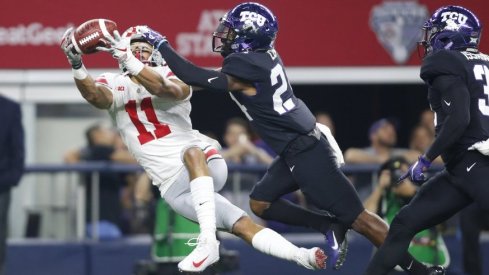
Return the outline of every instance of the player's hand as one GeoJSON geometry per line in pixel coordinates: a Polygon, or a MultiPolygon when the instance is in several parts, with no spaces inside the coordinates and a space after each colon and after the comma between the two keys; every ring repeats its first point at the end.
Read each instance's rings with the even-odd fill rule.
{"type": "Polygon", "coordinates": [[[158,49],[159,47],[162,43],[166,43],[168,42],[165,36],[162,35],[158,32],[154,30],[147,26],[142,26],[139,30],[144,37],[149,43],[153,45],[155,49],[158,49]]]}
{"type": "Polygon", "coordinates": [[[409,177],[411,181],[419,185],[426,181],[426,177],[425,173],[427,169],[431,166],[431,162],[424,156],[420,156],[417,162],[410,166],[408,170],[404,175],[399,178],[398,183],[409,177]]]}
{"type": "Polygon", "coordinates": [[[67,29],[63,35],[61,40],[60,47],[63,51],[67,57],[68,61],[74,69],[78,69],[82,67],[82,61],[81,54],[77,53],[74,49],[74,45],[73,45],[70,37],[74,30],[73,26],[72,28],[67,29]]]}
{"type": "Polygon", "coordinates": [[[109,45],[109,47],[97,47],[96,49],[100,51],[108,52],[109,53],[122,64],[129,59],[129,58],[132,54],[131,50],[130,49],[130,43],[129,39],[122,39],[122,38],[117,30],[116,30],[112,33],[114,34],[113,38],[110,34],[104,36],[107,41],[108,41],[109,45]]]}

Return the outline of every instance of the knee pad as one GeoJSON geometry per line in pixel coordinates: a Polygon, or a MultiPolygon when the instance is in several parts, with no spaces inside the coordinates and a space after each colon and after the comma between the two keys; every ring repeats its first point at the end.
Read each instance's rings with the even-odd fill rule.
{"type": "Polygon", "coordinates": [[[224,186],[226,182],[228,174],[228,171],[226,162],[221,158],[216,158],[208,162],[209,171],[214,183],[214,188],[215,192],[219,192],[224,186]]]}

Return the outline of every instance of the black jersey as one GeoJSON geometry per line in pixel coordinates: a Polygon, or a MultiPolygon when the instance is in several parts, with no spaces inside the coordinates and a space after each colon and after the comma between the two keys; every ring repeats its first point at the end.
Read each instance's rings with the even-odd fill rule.
{"type": "Polygon", "coordinates": [[[306,134],[313,130],[315,126],[315,118],[306,105],[294,95],[286,74],[281,60],[275,50],[264,52],[234,53],[226,57],[223,64],[222,72],[227,74],[252,83],[256,89],[257,94],[253,96],[248,96],[240,92],[234,92],[230,93],[231,97],[239,106],[250,121],[254,128],[263,139],[276,153],[280,154],[291,140],[302,134],[306,134]]]}
{"type": "Polygon", "coordinates": [[[466,113],[470,118],[468,125],[458,139],[442,152],[442,156],[445,162],[457,159],[470,147],[477,142],[483,141],[489,138],[489,56],[481,53],[465,51],[441,50],[425,58],[421,70],[421,77],[429,86],[428,98],[431,108],[435,113],[435,125],[437,137],[440,132],[444,124],[446,118],[454,108],[468,108],[466,113]],[[464,87],[454,90],[457,92],[468,93],[466,106],[456,106],[463,103],[451,100],[444,90],[438,89],[432,85],[437,77],[444,76],[457,77],[464,87]]]}

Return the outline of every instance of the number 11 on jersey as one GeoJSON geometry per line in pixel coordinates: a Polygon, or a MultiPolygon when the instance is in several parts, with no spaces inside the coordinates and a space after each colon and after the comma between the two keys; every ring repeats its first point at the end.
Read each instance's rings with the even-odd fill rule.
{"type": "Polygon", "coordinates": [[[140,105],[141,109],[145,114],[149,122],[152,123],[155,129],[152,133],[148,131],[144,125],[140,120],[137,113],[137,108],[135,100],[129,100],[125,105],[125,110],[129,115],[130,119],[136,128],[139,134],[138,139],[141,144],[142,145],[150,141],[161,138],[171,133],[171,131],[168,125],[160,123],[158,120],[150,97],[147,97],[142,100],[140,105]]]}

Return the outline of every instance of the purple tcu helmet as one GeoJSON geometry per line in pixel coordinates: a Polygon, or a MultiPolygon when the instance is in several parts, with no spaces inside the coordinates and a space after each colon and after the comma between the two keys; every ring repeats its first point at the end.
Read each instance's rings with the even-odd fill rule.
{"type": "Polygon", "coordinates": [[[477,49],[479,44],[482,28],[481,23],[474,13],[464,7],[458,6],[444,6],[435,11],[429,20],[427,20],[423,26],[424,36],[424,40],[420,42],[425,47],[425,55],[441,49],[458,50],[469,48],[473,48],[477,49]]]}
{"type": "Polygon", "coordinates": [[[238,5],[227,13],[221,18],[220,23],[217,29],[213,34],[213,51],[221,53],[224,57],[231,53],[251,51],[268,50],[273,48],[276,35],[278,31],[278,23],[276,18],[268,8],[260,4],[251,2],[247,2],[238,5]]]}

